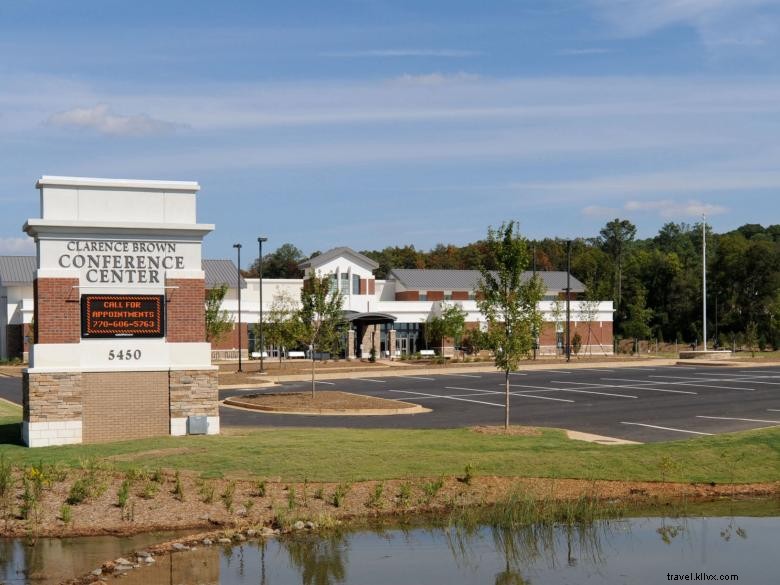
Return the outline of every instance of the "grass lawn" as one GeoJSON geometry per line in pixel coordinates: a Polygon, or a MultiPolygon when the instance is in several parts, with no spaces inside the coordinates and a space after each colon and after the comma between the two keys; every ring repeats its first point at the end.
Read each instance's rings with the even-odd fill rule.
{"type": "Polygon", "coordinates": [[[94,445],[81,445],[28,449],[19,443],[21,408],[0,400],[0,456],[16,464],[61,462],[74,467],[88,459],[111,459],[120,470],[132,467],[173,468],[192,471],[207,477],[229,476],[239,478],[262,477],[282,480],[351,481],[462,474],[467,463],[474,465],[478,474],[485,475],[653,481],[661,480],[663,468],[668,480],[691,482],[763,482],[780,480],[780,427],[672,442],[641,445],[607,446],[568,440],[562,430],[544,430],[540,436],[512,436],[479,434],[468,429],[430,430],[298,429],[229,430],[221,436],[167,437],[94,445]]]}

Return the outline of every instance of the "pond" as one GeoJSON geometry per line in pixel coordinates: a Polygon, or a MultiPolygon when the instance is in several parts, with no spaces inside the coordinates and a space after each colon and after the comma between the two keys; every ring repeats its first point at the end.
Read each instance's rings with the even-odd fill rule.
{"type": "MultiPolygon", "coordinates": [[[[467,528],[422,526],[333,532],[322,535],[306,534],[263,542],[250,541],[230,546],[207,546],[158,558],[154,565],[130,571],[118,581],[125,585],[151,585],[208,584],[212,585],[345,584],[383,584],[415,583],[455,585],[481,583],[501,585],[543,584],[588,584],[664,583],[675,581],[675,575],[691,575],[689,583],[706,574],[722,581],[727,576],[742,583],[764,584],[776,581],[780,526],[780,516],[760,517],[736,516],[681,518],[653,517],[598,521],[581,526],[534,525],[508,530],[477,524],[467,528]]],[[[0,577],[7,583],[46,582],[23,578],[25,562],[28,575],[51,573],[55,567],[78,568],[70,576],[99,566],[101,560],[114,558],[133,549],[102,539],[72,539],[76,541],[43,541],[30,550],[18,542],[6,541],[0,563],[0,577]]]]}

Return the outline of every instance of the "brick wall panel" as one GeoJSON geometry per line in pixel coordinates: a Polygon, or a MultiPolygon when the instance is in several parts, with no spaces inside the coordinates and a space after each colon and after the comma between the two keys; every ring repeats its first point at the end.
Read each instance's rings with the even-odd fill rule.
{"type": "Polygon", "coordinates": [[[168,372],[129,372],[83,373],[83,442],[92,443],[170,435],[169,411],[168,372]]]}
{"type": "Polygon", "coordinates": [[[36,337],[36,343],[44,344],[57,343],[80,343],[80,323],[79,282],[78,278],[41,278],[34,280],[34,315],[37,332],[36,337]]]}
{"type": "Polygon", "coordinates": [[[196,279],[167,279],[166,286],[178,288],[168,288],[166,307],[166,339],[170,342],[205,342],[205,311],[204,307],[205,285],[204,280],[196,279]]]}

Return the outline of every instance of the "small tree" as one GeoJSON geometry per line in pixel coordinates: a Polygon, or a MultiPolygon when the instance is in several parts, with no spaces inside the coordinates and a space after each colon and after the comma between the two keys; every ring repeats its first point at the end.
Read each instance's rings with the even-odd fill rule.
{"type": "MultiPolygon", "coordinates": [[[[298,302],[286,291],[281,291],[274,295],[267,318],[264,322],[264,333],[265,341],[279,348],[287,348],[299,342],[302,336],[300,324],[300,320],[295,317],[299,306],[298,302]]],[[[259,326],[255,325],[255,329],[259,338],[259,326]]],[[[281,365],[283,355],[280,350],[279,359],[281,365]]]]}
{"type": "Polygon", "coordinates": [[[485,245],[489,256],[497,268],[493,271],[482,268],[479,286],[478,305],[488,322],[488,344],[494,352],[496,367],[505,372],[505,429],[509,426],[510,373],[517,368],[521,359],[528,356],[533,348],[535,332],[541,330],[541,314],[537,306],[544,293],[544,285],[538,276],[526,280],[523,274],[529,262],[529,255],[525,239],[515,232],[515,222],[510,222],[495,230],[490,227],[485,245]]]}
{"type": "Polygon", "coordinates": [[[234,321],[227,311],[222,309],[222,305],[228,289],[228,285],[224,283],[215,288],[208,290],[206,297],[205,310],[205,327],[207,340],[212,343],[217,342],[223,338],[227,332],[232,329],[234,321]]]}
{"type": "Polygon", "coordinates": [[[571,346],[573,351],[575,355],[578,355],[581,349],[582,345],[582,338],[579,332],[576,332],[572,338],[571,346]]]}
{"type": "MultiPolygon", "coordinates": [[[[565,303],[560,299],[556,299],[551,303],[550,314],[554,323],[554,327],[557,340],[558,333],[563,330],[563,325],[565,318],[565,303]]],[[[556,340],[556,355],[558,351],[558,343],[556,340]]]]}
{"type": "Polygon", "coordinates": [[[751,357],[755,357],[755,353],[758,347],[759,343],[758,324],[754,321],[750,321],[747,326],[745,333],[744,343],[749,351],[751,351],[751,357]]]}
{"type": "Polygon", "coordinates": [[[337,286],[332,286],[333,280],[330,275],[321,276],[312,275],[304,284],[301,294],[301,306],[297,313],[297,320],[300,326],[300,339],[309,345],[312,361],[312,383],[311,390],[313,399],[315,395],[315,362],[314,355],[315,351],[333,351],[338,345],[339,339],[346,323],[343,316],[343,297],[337,286]]]}
{"type": "Polygon", "coordinates": [[[425,334],[426,342],[437,341],[443,345],[443,338],[452,338],[455,345],[459,345],[463,336],[465,329],[465,321],[467,314],[460,305],[441,303],[441,315],[432,315],[426,320],[425,327],[425,334]]]}

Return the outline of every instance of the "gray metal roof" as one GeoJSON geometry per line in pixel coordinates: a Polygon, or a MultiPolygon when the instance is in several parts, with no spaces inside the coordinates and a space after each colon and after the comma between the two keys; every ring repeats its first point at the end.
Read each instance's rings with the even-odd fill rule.
{"type": "Polygon", "coordinates": [[[357,260],[367,265],[373,270],[378,268],[379,264],[370,258],[351,249],[343,246],[334,248],[299,264],[300,268],[316,267],[342,256],[351,256],[357,260]]]}
{"type": "MultiPolygon", "coordinates": [[[[415,269],[414,269],[392,269],[388,276],[388,280],[394,279],[400,282],[406,289],[415,290],[426,290],[442,291],[447,290],[472,291],[477,289],[481,276],[478,270],[415,269]]],[[[566,287],[566,271],[538,271],[537,275],[541,277],[548,291],[563,291],[566,287]]],[[[585,285],[572,275],[571,280],[571,291],[576,293],[585,292],[585,285]]],[[[532,276],[532,272],[528,271],[524,273],[524,278],[528,279],[532,276]]]]}
{"type": "Polygon", "coordinates": [[[33,283],[34,275],[37,265],[36,256],[0,256],[0,282],[4,285],[23,284],[27,284],[31,285],[33,283]]]}
{"type": "MultiPolygon", "coordinates": [[[[3,285],[20,284],[32,284],[37,264],[35,256],[0,256],[0,281],[3,285]]],[[[237,270],[235,264],[230,260],[212,260],[204,259],[201,264],[205,274],[206,288],[212,288],[224,283],[232,288],[236,288],[237,270]]],[[[242,277],[240,286],[246,289],[246,282],[242,277]]]]}
{"type": "MultiPolygon", "coordinates": [[[[237,267],[231,260],[223,259],[202,259],[202,268],[205,273],[205,282],[206,288],[214,288],[222,284],[226,284],[231,288],[236,288],[237,276],[237,267]]],[[[247,288],[245,280],[241,277],[241,288],[247,288]]]]}

